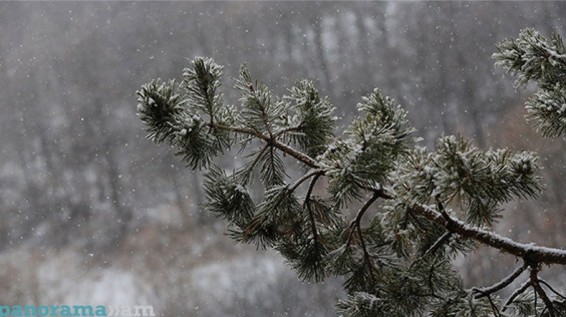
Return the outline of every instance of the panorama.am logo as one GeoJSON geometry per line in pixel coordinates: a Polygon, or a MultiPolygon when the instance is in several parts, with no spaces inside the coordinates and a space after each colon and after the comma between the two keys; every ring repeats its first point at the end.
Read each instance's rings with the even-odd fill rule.
{"type": "Polygon", "coordinates": [[[149,317],[155,316],[153,306],[107,306],[99,305],[95,306],[91,305],[42,305],[38,306],[32,305],[15,305],[11,306],[7,305],[0,305],[0,317],[29,317],[74,316],[107,316],[126,317],[130,316],[149,317]]]}

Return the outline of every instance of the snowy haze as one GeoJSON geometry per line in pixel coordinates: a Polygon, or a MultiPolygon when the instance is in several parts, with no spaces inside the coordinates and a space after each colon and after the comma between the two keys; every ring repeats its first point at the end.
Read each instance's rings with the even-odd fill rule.
{"type": "MultiPolygon", "coordinates": [[[[551,247],[563,247],[566,241],[563,188],[566,177],[562,141],[543,141],[524,121],[522,104],[532,90],[515,91],[510,78],[494,68],[491,56],[498,41],[515,36],[527,26],[549,35],[554,31],[566,36],[566,3],[555,2],[377,2],[293,2],[287,3],[265,2],[174,2],[0,2],[0,186],[0,298],[5,305],[52,304],[152,305],[159,316],[333,316],[336,299],[343,296],[340,281],[328,281],[321,285],[301,283],[277,254],[233,244],[224,234],[224,222],[202,214],[198,207],[203,201],[202,175],[190,173],[169,148],[148,142],[136,112],[134,91],[153,78],[178,78],[192,56],[209,56],[225,67],[225,74],[235,76],[241,63],[248,62],[251,72],[280,94],[298,78],[312,78],[336,106],[342,127],[355,115],[353,108],[375,86],[394,98],[408,110],[411,121],[425,145],[432,145],[438,135],[458,133],[473,138],[478,146],[536,150],[541,152],[545,168],[541,173],[549,189],[538,201],[509,204],[504,214],[509,216],[497,226],[498,233],[522,242],[532,241],[551,247]]],[[[513,263],[513,259],[501,258],[494,252],[480,250],[459,266],[466,280],[488,284],[507,274],[505,264],[498,270],[493,263],[513,263]]],[[[225,101],[237,103],[229,76],[225,76],[225,101]]],[[[243,163],[228,154],[219,163],[230,169],[243,163]]],[[[563,272],[551,272],[557,280],[566,281],[563,272]]]]}

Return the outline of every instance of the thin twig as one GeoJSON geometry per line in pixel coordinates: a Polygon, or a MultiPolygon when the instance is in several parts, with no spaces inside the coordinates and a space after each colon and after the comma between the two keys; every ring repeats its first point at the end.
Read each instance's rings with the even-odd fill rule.
{"type": "Polygon", "coordinates": [[[488,300],[494,313],[494,316],[496,317],[500,317],[501,315],[497,307],[493,301],[490,295],[487,295],[488,300]]]}
{"type": "Polygon", "coordinates": [[[290,192],[294,192],[303,182],[310,178],[314,176],[320,176],[325,173],[324,172],[324,171],[320,169],[315,169],[317,170],[312,170],[312,171],[306,174],[299,179],[289,188],[290,192]]]}
{"type": "Polygon", "coordinates": [[[312,193],[315,184],[318,179],[322,174],[318,172],[311,181],[305,197],[305,202],[304,200],[303,206],[306,206],[311,224],[311,229],[313,234],[313,238],[316,242],[318,239],[318,234],[316,224],[316,220],[313,212],[309,202],[310,202],[310,197],[312,193]]]}
{"type": "MultiPolygon", "coordinates": [[[[535,290],[534,295],[534,305],[535,317],[538,317],[538,312],[537,308],[538,304],[538,294],[535,290]]],[[[546,306],[545,307],[546,309],[546,306]]]]}
{"type": "Polygon", "coordinates": [[[527,290],[531,285],[531,281],[529,280],[528,280],[522,284],[519,288],[515,290],[505,303],[502,309],[502,312],[504,312],[515,299],[518,296],[527,290]]]}
{"type": "Polygon", "coordinates": [[[565,300],[566,300],[566,297],[560,293],[555,290],[555,289],[551,287],[551,285],[544,280],[543,279],[539,279],[539,282],[543,284],[551,291],[556,295],[560,297],[565,300]]]}
{"type": "Polygon", "coordinates": [[[538,277],[539,269],[540,268],[536,265],[531,267],[530,278],[531,283],[536,292],[541,298],[548,309],[550,317],[555,317],[555,310],[551,300],[548,297],[546,293],[542,287],[540,285],[538,277]]]}
{"type": "MultiPolygon", "coordinates": [[[[361,220],[364,214],[374,201],[375,202],[380,196],[379,194],[376,190],[372,196],[361,208],[358,212],[355,219],[350,223],[349,228],[351,229],[347,244],[348,247],[350,245],[353,234],[353,230],[356,229],[358,230],[360,237],[361,240],[363,240],[361,233],[361,220]]],[[[364,247],[364,253],[367,253],[367,249],[366,251],[364,247]]]]}
{"type": "MultiPolygon", "coordinates": [[[[317,169],[319,170],[314,170],[309,173],[308,173],[299,179],[290,187],[288,191],[288,195],[292,195],[295,190],[305,181],[311,177],[319,174],[323,174],[324,172],[323,170],[317,169]]],[[[263,216],[264,217],[254,219],[245,229],[246,232],[250,232],[254,230],[258,227],[265,221],[265,217],[263,216]]],[[[283,198],[280,198],[275,204],[273,208],[274,209],[276,209],[283,200],[283,198]]]]}
{"type": "Polygon", "coordinates": [[[228,131],[236,133],[245,134],[256,137],[260,139],[277,148],[283,152],[297,159],[306,165],[313,168],[319,167],[315,160],[306,154],[302,152],[295,149],[289,145],[281,142],[277,140],[270,138],[270,136],[265,135],[257,130],[243,127],[234,127],[217,124],[215,124],[214,127],[219,129],[228,131]]]}
{"type": "Polygon", "coordinates": [[[365,260],[369,263],[370,257],[370,255],[366,248],[365,241],[362,235],[361,225],[356,225],[356,229],[357,229],[360,240],[360,242],[364,255],[365,260]]]}
{"type": "Polygon", "coordinates": [[[252,161],[250,166],[250,170],[255,169],[255,167],[260,160],[261,157],[265,151],[269,148],[269,144],[266,144],[257,154],[253,161],[252,161]]]}
{"type": "Polygon", "coordinates": [[[426,250],[423,254],[423,257],[425,257],[430,254],[434,253],[451,237],[453,233],[449,231],[445,233],[442,236],[436,240],[433,245],[426,250]]]}
{"type": "Polygon", "coordinates": [[[489,287],[483,288],[472,288],[472,291],[480,294],[475,297],[479,299],[483,297],[488,296],[506,287],[510,284],[525,271],[529,266],[525,263],[524,265],[518,268],[512,273],[499,282],[489,287]]]}
{"type": "Polygon", "coordinates": [[[438,260],[439,256],[437,254],[434,258],[433,262],[429,270],[428,280],[429,288],[431,292],[431,295],[436,298],[440,298],[440,296],[436,295],[434,289],[433,284],[433,280],[432,282],[434,270],[436,268],[436,264],[438,260]]]}
{"type": "Polygon", "coordinates": [[[380,196],[378,197],[381,198],[389,200],[393,199],[393,196],[387,193],[381,184],[378,184],[377,188],[372,187],[364,185],[359,186],[361,187],[361,188],[371,192],[376,193],[380,196]]]}

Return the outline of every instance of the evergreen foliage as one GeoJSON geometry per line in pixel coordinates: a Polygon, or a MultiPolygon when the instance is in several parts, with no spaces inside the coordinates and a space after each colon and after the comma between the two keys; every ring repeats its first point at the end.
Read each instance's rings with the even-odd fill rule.
{"type": "Polygon", "coordinates": [[[534,29],[526,29],[521,31],[518,40],[507,40],[497,45],[499,52],[493,55],[497,65],[507,70],[510,74],[517,75],[516,85],[520,86],[532,81],[536,82],[541,89],[527,102],[528,118],[544,136],[552,137],[563,136],[566,132],[566,49],[560,35],[554,34],[549,40],[534,29]]]}
{"type": "MultiPolygon", "coordinates": [[[[234,86],[241,94],[239,107],[226,105],[219,90],[223,68],[209,58],[195,58],[190,67],[184,70],[182,83],[153,81],[138,91],[138,111],[152,141],[172,145],[192,169],[207,169],[205,209],[228,220],[230,235],[237,241],[278,250],[302,280],[318,282],[330,276],[342,276],[348,296],[337,303],[337,311],[342,316],[566,316],[565,297],[537,275],[544,265],[566,265],[566,251],[518,243],[493,233],[490,228],[500,217],[501,204],[517,198],[535,197],[541,192],[537,156],[531,152],[514,153],[507,149],[483,151],[463,137],[449,136],[441,137],[433,151],[417,146],[405,112],[394,100],[377,90],[364,97],[357,106],[359,114],[341,136],[334,137],[336,118],[328,98],[321,96],[311,81],[300,80],[288,91],[289,95],[278,98],[262,83],[254,80],[244,64],[234,86]],[[452,264],[455,255],[468,253],[481,243],[515,256],[524,263],[506,278],[490,287],[466,289],[452,264]],[[247,163],[230,173],[212,164],[213,158],[234,146],[247,152],[247,163]],[[297,160],[304,168],[302,177],[293,181],[286,171],[285,156],[297,160]],[[506,301],[497,294],[528,271],[529,275],[506,301]],[[252,195],[256,173],[263,189],[262,199],[255,201],[252,195]],[[325,190],[316,185],[327,184],[325,190]]],[[[517,84],[536,81],[541,88],[528,103],[529,117],[545,136],[563,135],[566,130],[565,51],[560,36],[548,40],[533,30],[522,31],[518,40],[508,40],[498,45],[497,64],[519,77],[517,84]]]]}

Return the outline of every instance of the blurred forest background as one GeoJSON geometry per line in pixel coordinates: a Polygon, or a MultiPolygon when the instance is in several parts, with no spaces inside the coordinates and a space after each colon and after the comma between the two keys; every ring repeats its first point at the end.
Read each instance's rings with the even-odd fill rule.
{"type": "MultiPolygon", "coordinates": [[[[202,174],[191,174],[168,147],[158,147],[146,140],[142,125],[136,116],[135,90],[152,78],[179,78],[190,57],[201,55],[214,57],[217,63],[225,65],[225,74],[236,76],[239,65],[247,61],[253,74],[281,95],[297,78],[314,78],[323,94],[329,95],[345,126],[355,114],[354,105],[376,86],[405,106],[425,145],[432,146],[439,135],[457,133],[473,138],[481,148],[502,147],[539,151],[544,168],[541,173],[549,189],[536,201],[509,203],[496,231],[513,239],[555,247],[566,246],[566,197],[562,191],[566,184],[564,140],[542,140],[524,120],[523,103],[533,89],[515,91],[512,79],[493,67],[491,56],[498,41],[517,36],[521,28],[534,27],[549,36],[553,31],[565,36],[566,2],[481,2],[230,2],[112,2],[0,2],[0,303],[8,305],[39,304],[153,305],[159,316],[333,316],[336,299],[343,296],[339,280],[317,285],[301,283],[276,254],[234,244],[224,234],[224,222],[200,213],[202,174]]],[[[482,248],[470,258],[457,260],[466,282],[487,285],[506,273],[515,260],[482,248]]],[[[229,76],[225,76],[226,102],[237,103],[229,76]]],[[[239,159],[229,154],[221,162],[227,169],[239,164],[239,159]]],[[[566,271],[551,271],[553,279],[566,282],[566,271]]]]}

